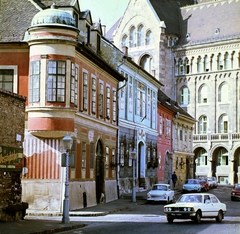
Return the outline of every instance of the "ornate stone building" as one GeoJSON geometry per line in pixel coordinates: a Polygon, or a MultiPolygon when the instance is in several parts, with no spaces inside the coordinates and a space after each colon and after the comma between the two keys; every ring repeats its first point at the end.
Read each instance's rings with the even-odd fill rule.
{"type": "MultiPolygon", "coordinates": [[[[240,5],[239,0],[201,0],[197,1],[191,0],[179,1],[175,0],[167,1],[148,0],[138,1],[130,0],[123,16],[105,36],[121,49],[124,45],[129,47],[129,54],[135,62],[148,71],[165,86],[161,89],[198,121],[195,125],[193,138],[194,164],[194,176],[216,176],[219,183],[235,183],[240,181],[240,151],[239,134],[240,130],[239,115],[239,71],[240,65],[239,53],[240,27],[238,23],[239,19],[240,5]]],[[[180,132],[181,125],[176,126],[180,132]]],[[[177,140],[179,136],[175,136],[177,140]]]]}

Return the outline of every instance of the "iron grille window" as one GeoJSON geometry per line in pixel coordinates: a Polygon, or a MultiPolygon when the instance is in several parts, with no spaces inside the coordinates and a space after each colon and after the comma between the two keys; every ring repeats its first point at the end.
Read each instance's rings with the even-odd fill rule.
{"type": "Polygon", "coordinates": [[[37,61],[31,61],[30,66],[30,72],[29,89],[29,102],[32,103],[39,102],[40,100],[40,62],[39,60],[37,61]]]}
{"type": "Polygon", "coordinates": [[[66,76],[66,62],[64,61],[57,61],[49,60],[48,63],[48,72],[47,91],[47,101],[52,102],[64,102],[65,100],[65,96],[66,76]]]}
{"type": "Polygon", "coordinates": [[[14,74],[14,70],[12,69],[0,69],[0,88],[8,91],[13,92],[13,88],[14,74]]]}

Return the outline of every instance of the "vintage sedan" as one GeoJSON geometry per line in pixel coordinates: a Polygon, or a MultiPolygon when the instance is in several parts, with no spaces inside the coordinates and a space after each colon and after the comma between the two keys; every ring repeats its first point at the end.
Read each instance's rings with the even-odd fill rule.
{"type": "Polygon", "coordinates": [[[174,191],[170,189],[170,185],[168,184],[155,184],[151,187],[153,188],[147,193],[147,201],[149,202],[158,201],[162,201],[167,203],[173,202],[174,198],[174,191]]]}
{"type": "Polygon", "coordinates": [[[235,184],[231,192],[231,198],[232,202],[234,200],[240,200],[240,184],[235,184]]]}
{"type": "Polygon", "coordinates": [[[174,219],[189,219],[193,220],[197,223],[201,223],[201,218],[215,218],[217,222],[221,223],[223,218],[224,220],[224,215],[227,211],[226,204],[220,202],[218,198],[214,195],[209,193],[194,193],[190,194],[185,194],[181,196],[180,197],[176,202],[177,203],[166,205],[164,207],[164,212],[166,215],[168,223],[172,223],[174,219]]]}
{"type": "Polygon", "coordinates": [[[182,189],[182,193],[191,192],[201,192],[203,188],[200,183],[199,180],[200,179],[188,179],[184,185],[183,183],[182,189]]]}

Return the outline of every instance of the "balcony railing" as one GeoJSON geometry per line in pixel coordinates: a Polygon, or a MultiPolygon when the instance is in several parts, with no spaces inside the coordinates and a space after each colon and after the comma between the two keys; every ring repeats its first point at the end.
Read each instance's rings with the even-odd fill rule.
{"type": "Polygon", "coordinates": [[[194,143],[199,142],[207,142],[208,140],[214,142],[220,142],[232,140],[233,141],[239,141],[240,139],[240,133],[216,133],[212,134],[208,133],[210,134],[197,134],[193,135],[193,141],[194,143]]]}

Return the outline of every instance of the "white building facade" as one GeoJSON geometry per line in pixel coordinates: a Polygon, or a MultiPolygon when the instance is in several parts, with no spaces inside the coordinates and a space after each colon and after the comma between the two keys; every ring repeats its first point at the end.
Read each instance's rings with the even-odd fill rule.
{"type": "Polygon", "coordinates": [[[108,35],[120,49],[124,45],[129,45],[129,54],[135,62],[150,72],[165,85],[163,89],[165,93],[178,102],[181,107],[197,120],[194,131],[193,140],[194,162],[194,176],[216,176],[219,183],[228,184],[233,184],[240,181],[240,143],[239,94],[240,87],[239,83],[240,55],[240,33],[239,20],[240,4],[239,0],[221,0],[215,1],[203,0],[195,1],[189,0],[178,2],[165,0],[161,1],[153,0],[136,1],[130,0],[126,10],[115,31],[109,30],[113,34],[108,35]]]}

